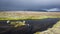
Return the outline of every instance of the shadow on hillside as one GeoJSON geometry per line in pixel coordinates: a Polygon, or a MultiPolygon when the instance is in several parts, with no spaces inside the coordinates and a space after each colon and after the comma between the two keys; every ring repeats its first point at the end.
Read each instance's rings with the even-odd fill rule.
{"type": "MultiPolygon", "coordinates": [[[[60,18],[33,19],[33,20],[29,19],[28,20],[10,20],[10,21],[26,21],[26,24],[29,24],[29,25],[22,26],[16,29],[14,29],[13,28],[6,32],[4,33],[3,34],[32,34],[35,33],[35,32],[40,31],[41,32],[41,31],[44,31],[47,30],[48,28],[52,28],[54,24],[56,24],[60,20],[60,18]]],[[[4,20],[2,21],[2,20],[0,20],[0,24],[9,25],[6,23],[7,20],[4,20]]],[[[9,26],[10,27],[10,26],[9,26]]],[[[2,34],[2,33],[1,34],[2,34]]]]}

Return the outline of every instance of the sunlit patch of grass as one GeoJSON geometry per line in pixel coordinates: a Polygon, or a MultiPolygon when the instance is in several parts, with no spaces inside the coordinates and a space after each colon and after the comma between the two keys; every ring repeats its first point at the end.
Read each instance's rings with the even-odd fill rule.
{"type": "Polygon", "coordinates": [[[10,25],[13,25],[13,27],[18,27],[26,25],[24,20],[23,22],[20,21],[16,21],[18,22],[10,22],[10,25]]]}
{"type": "Polygon", "coordinates": [[[35,32],[37,33],[33,33],[36,34],[42,34],[39,32],[35,32]]]}
{"type": "Polygon", "coordinates": [[[60,18],[60,13],[58,12],[28,12],[30,11],[24,12],[26,11],[18,12],[20,11],[14,12],[15,11],[9,12],[10,11],[6,12],[0,12],[0,20],[18,20],[31,19],[38,19],[51,18],[60,18]]]}
{"type": "Polygon", "coordinates": [[[58,21],[53,27],[55,28],[60,27],[60,21],[58,21]]]}
{"type": "Polygon", "coordinates": [[[60,18],[60,16],[22,16],[24,17],[20,16],[22,17],[4,17],[6,18],[0,17],[0,20],[19,20],[30,19],[39,19],[50,18],[60,18]]]}

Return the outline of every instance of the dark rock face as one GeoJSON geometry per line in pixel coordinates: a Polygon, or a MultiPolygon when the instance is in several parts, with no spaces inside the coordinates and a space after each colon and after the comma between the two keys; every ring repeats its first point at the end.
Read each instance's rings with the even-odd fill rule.
{"type": "MultiPolygon", "coordinates": [[[[33,34],[34,32],[47,30],[48,28],[52,28],[54,24],[56,24],[60,19],[60,18],[48,18],[46,19],[42,19],[30,20],[24,20],[27,22],[25,23],[30,25],[29,26],[27,25],[23,26],[13,29],[15,28],[13,28],[6,32],[0,34],[33,34]]],[[[1,24],[1,20],[0,22],[1,24]]],[[[16,20],[15,19],[15,21],[16,21],[16,20]]],[[[21,21],[22,21],[22,20],[21,19],[21,21]]],[[[3,22],[3,21],[2,20],[2,22],[3,22]]]]}

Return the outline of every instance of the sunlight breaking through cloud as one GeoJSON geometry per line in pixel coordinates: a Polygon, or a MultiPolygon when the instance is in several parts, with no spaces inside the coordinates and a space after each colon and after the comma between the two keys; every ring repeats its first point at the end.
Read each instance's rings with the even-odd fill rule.
{"type": "Polygon", "coordinates": [[[47,11],[60,11],[60,9],[58,8],[54,8],[50,9],[45,10],[47,11]]]}

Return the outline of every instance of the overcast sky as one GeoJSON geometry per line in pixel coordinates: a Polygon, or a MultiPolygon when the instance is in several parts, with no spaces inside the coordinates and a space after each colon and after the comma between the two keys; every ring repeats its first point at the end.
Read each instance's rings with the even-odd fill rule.
{"type": "Polygon", "coordinates": [[[35,10],[41,10],[54,11],[60,11],[60,0],[0,0],[0,10],[26,10],[30,9],[35,10]]]}

